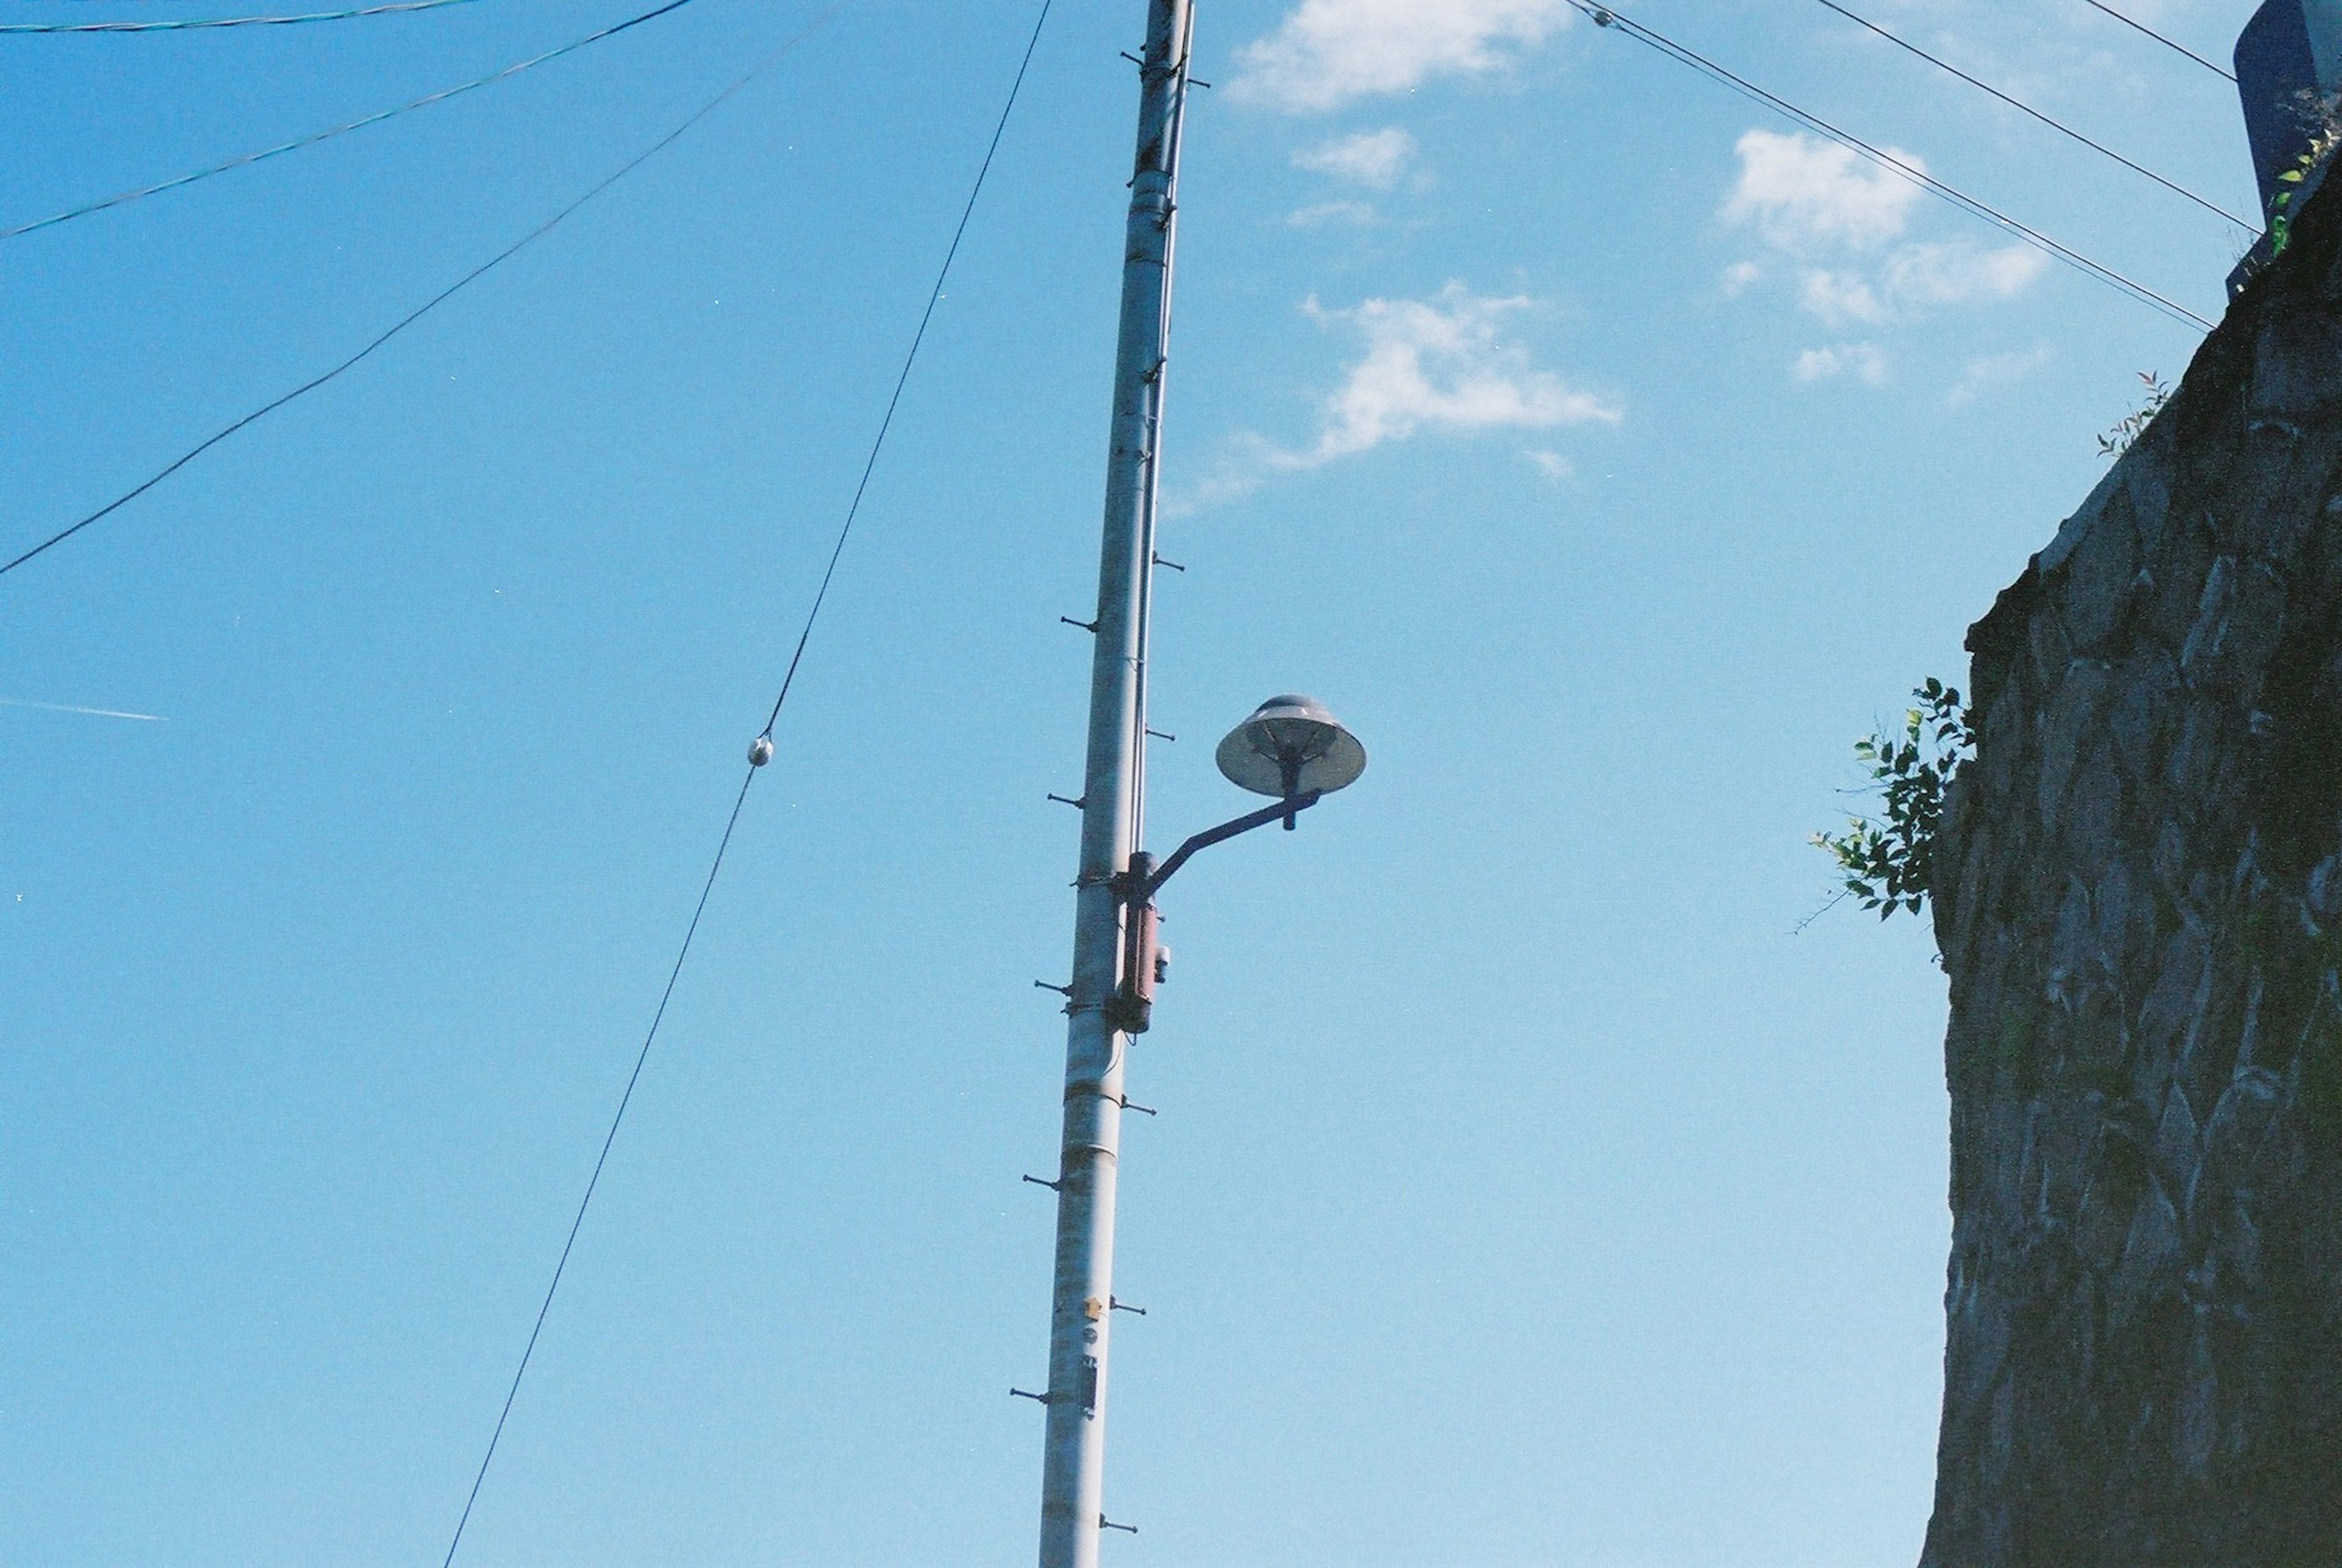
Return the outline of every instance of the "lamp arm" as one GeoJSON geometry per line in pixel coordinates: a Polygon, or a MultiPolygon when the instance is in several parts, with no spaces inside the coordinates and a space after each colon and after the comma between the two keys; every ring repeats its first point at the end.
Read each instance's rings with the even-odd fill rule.
{"type": "Polygon", "coordinates": [[[1310,791],[1286,797],[1277,803],[1190,836],[1141,883],[1130,888],[1129,903],[1145,904],[1196,852],[1280,820],[1289,821],[1294,814],[1316,804],[1322,798],[1323,791],[1310,791]]]}

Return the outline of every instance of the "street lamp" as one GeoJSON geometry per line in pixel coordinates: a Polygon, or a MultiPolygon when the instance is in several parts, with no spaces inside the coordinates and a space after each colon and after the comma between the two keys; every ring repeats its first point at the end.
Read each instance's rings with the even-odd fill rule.
{"type": "MultiPolygon", "coordinates": [[[[1222,774],[1241,788],[1289,800],[1306,793],[1316,797],[1346,787],[1362,774],[1367,760],[1363,746],[1326,708],[1306,695],[1289,694],[1270,697],[1220,743],[1215,759],[1222,774]]],[[[1288,831],[1296,825],[1290,811],[1284,817],[1288,831]]]]}
{"type": "Polygon", "coordinates": [[[1366,764],[1365,747],[1320,703],[1289,693],[1262,703],[1218,747],[1215,757],[1223,774],[1241,788],[1275,797],[1272,804],[1187,837],[1166,860],[1133,848],[1121,869],[1087,884],[1102,896],[1077,924],[1077,970],[1068,993],[1069,1042],[1066,1120],[1058,1177],[1040,1183],[1058,1193],[1059,1214],[1049,1385],[1045,1393],[1011,1392],[1047,1406],[1041,1568],[1096,1568],[1101,1529],[1136,1530],[1109,1521],[1101,1510],[1107,1320],[1117,1304],[1112,1292],[1113,1203],[1120,1111],[1131,1104],[1123,1093],[1126,1041],[1150,1029],[1153,1001],[1170,956],[1160,942],[1156,894],[1196,852],[1280,820],[1290,830],[1299,813],[1358,779],[1366,764]],[[1096,954],[1096,967],[1078,961],[1096,954]]]}
{"type": "Polygon", "coordinates": [[[1223,739],[1215,754],[1223,775],[1246,791],[1277,797],[1277,803],[1189,836],[1159,866],[1146,851],[1133,852],[1127,870],[1113,879],[1112,886],[1126,909],[1122,983],[1107,1019],[1114,1027],[1133,1034],[1148,1030],[1155,987],[1164,977],[1169,953],[1159,944],[1154,896],[1195,853],[1280,819],[1289,832],[1298,813],[1360,777],[1367,762],[1362,744],[1321,704],[1307,696],[1288,694],[1272,697],[1223,739]]]}

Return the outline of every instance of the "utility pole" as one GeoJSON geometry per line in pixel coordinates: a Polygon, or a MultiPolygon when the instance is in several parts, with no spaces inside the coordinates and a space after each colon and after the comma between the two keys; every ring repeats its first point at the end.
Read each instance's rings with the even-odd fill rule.
{"type": "Polygon", "coordinates": [[[1143,829],[1146,671],[1153,572],[1158,451],[1167,349],[1177,163],[1192,22],[1190,0],[1149,0],[1136,160],[1128,216],[1100,567],[1084,790],[1057,1202],[1039,1568],[1096,1568],[1100,1530],[1118,1140],[1128,1034],[1118,1025],[1126,904],[1116,880],[1127,870],[1143,829]]]}

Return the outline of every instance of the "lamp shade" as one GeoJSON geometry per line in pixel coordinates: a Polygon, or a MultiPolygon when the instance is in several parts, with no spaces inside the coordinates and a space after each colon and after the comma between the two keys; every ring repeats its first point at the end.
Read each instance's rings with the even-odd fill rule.
{"type": "Polygon", "coordinates": [[[1215,759],[1225,776],[1246,791],[1282,798],[1306,793],[1331,793],[1347,786],[1361,775],[1367,761],[1362,744],[1321,704],[1308,696],[1290,693],[1269,698],[1220,743],[1215,759]]]}

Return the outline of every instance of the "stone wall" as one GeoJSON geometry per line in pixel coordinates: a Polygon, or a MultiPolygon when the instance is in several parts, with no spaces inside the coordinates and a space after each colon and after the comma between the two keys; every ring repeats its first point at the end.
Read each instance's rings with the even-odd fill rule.
{"type": "Polygon", "coordinates": [[[1978,751],[1953,784],[1936,860],[1935,923],[1949,980],[1953,1236],[1938,1483],[1923,1568],[2342,1568],[2342,195],[2328,193],[2305,209],[2290,249],[2249,287],[2199,352],[2170,405],[1969,634],[1978,751]]]}

